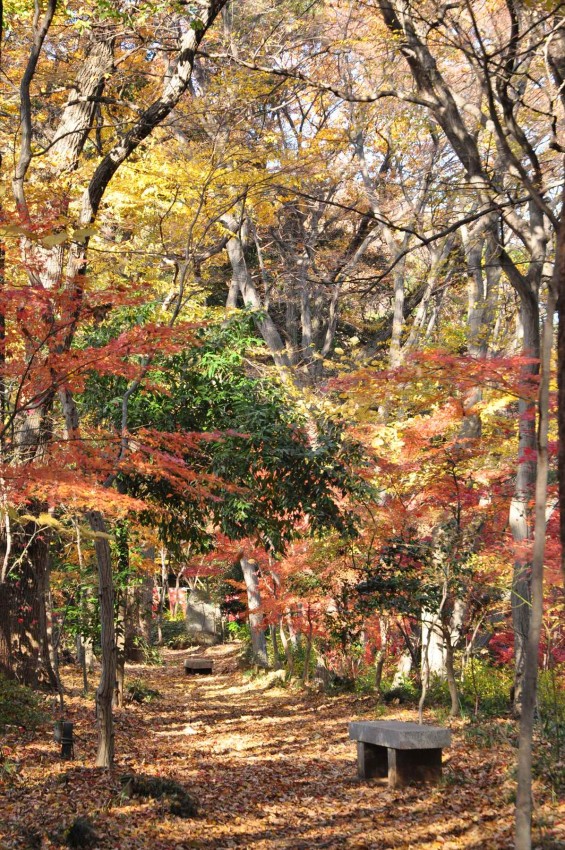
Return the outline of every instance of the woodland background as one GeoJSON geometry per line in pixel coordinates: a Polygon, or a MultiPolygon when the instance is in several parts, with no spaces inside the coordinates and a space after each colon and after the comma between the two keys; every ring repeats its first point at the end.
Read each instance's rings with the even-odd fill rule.
{"type": "Polygon", "coordinates": [[[121,745],[112,710],[124,706],[125,660],[150,661],[164,640],[180,648],[187,637],[177,604],[166,605],[170,588],[187,587],[220,613],[225,631],[249,644],[248,663],[331,688],[364,687],[398,700],[446,700],[450,716],[476,714],[498,695],[497,712],[511,711],[519,728],[515,847],[532,847],[532,751],[547,720],[555,746],[550,784],[558,798],[563,788],[564,711],[563,548],[565,529],[565,376],[563,178],[565,79],[565,10],[555,0],[401,0],[161,1],[8,3],[2,7],[1,55],[0,444],[0,666],[8,695],[11,680],[66,697],[59,669],[64,653],[77,654],[86,691],[94,656],[101,667],[96,695],[97,767],[111,768],[121,745]]]}

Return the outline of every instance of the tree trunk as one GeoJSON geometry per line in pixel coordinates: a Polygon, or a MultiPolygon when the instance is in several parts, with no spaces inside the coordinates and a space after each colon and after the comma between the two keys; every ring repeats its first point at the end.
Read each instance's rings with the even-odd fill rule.
{"type": "Polygon", "coordinates": [[[312,651],[313,635],[312,623],[309,619],[309,625],[306,640],[306,648],[304,661],[303,682],[306,686],[309,682],[310,676],[310,664],[312,651]]]}
{"type": "Polygon", "coordinates": [[[257,565],[254,560],[243,557],[241,563],[247,593],[252,644],[254,660],[257,665],[264,668],[268,668],[268,663],[264,619],[262,613],[258,613],[261,607],[261,601],[257,565]]]}
{"type": "Polygon", "coordinates": [[[76,638],[76,643],[77,659],[82,672],[83,682],[83,692],[86,696],[89,690],[86,657],[86,650],[85,643],[80,633],[76,638]]]}
{"type": "Polygon", "coordinates": [[[114,627],[115,629],[116,662],[114,694],[113,701],[115,706],[123,709],[124,700],[125,662],[126,633],[128,613],[127,610],[127,594],[128,588],[121,588],[118,592],[118,601],[114,627]]]}
{"type": "Polygon", "coordinates": [[[96,693],[96,710],[99,732],[96,767],[112,768],[114,755],[114,731],[112,709],[112,704],[116,675],[116,649],[114,619],[114,594],[111,555],[110,547],[103,516],[98,511],[92,511],[87,515],[91,528],[97,535],[95,543],[99,582],[100,617],[101,627],[101,671],[100,680],[96,693]]]}
{"type": "Polygon", "coordinates": [[[270,625],[270,632],[273,649],[273,663],[274,669],[278,670],[281,669],[281,665],[278,645],[277,636],[277,630],[275,624],[270,625]]]}
{"type": "Polygon", "coordinates": [[[166,550],[162,547],[160,551],[161,573],[161,586],[159,590],[159,599],[157,615],[157,642],[159,646],[163,643],[162,629],[163,618],[168,590],[168,570],[166,560],[166,550]]]}
{"type": "Polygon", "coordinates": [[[445,680],[446,676],[446,656],[442,632],[441,620],[437,613],[427,610],[422,610],[421,618],[422,640],[422,647],[427,650],[422,652],[421,667],[421,673],[422,679],[426,678],[426,685],[429,686],[430,675],[435,675],[445,680]]]}
{"type": "Polygon", "coordinates": [[[181,579],[180,571],[177,571],[175,578],[175,584],[174,595],[173,608],[172,613],[173,619],[176,619],[178,612],[179,603],[180,587],[180,577],[181,579]]]}
{"type": "MultiPolygon", "coordinates": [[[[550,389],[551,355],[553,340],[553,317],[555,308],[557,286],[553,286],[549,296],[543,337],[538,415],[537,451],[538,457],[535,496],[535,534],[530,585],[531,589],[531,611],[528,636],[524,654],[523,686],[521,703],[516,806],[515,843],[516,850],[531,850],[532,782],[532,744],[537,688],[539,642],[543,618],[543,580],[546,528],[546,504],[549,463],[548,456],[549,400],[550,389]]],[[[558,253],[554,274],[554,283],[560,279],[563,261],[563,220],[561,220],[558,253]]]]}
{"type": "Polygon", "coordinates": [[[460,703],[459,696],[455,674],[454,659],[454,652],[451,640],[450,627],[450,623],[445,624],[443,633],[445,649],[445,667],[446,675],[451,701],[450,717],[458,717],[460,714],[460,703]]]}
{"type": "Polygon", "coordinates": [[[50,687],[59,695],[60,711],[64,710],[64,699],[63,690],[58,671],[57,647],[53,645],[51,614],[50,565],[49,560],[49,544],[48,529],[43,532],[44,544],[44,551],[41,565],[36,564],[39,619],[39,631],[41,650],[41,664],[47,675],[50,687]]]}
{"type": "Polygon", "coordinates": [[[386,658],[388,645],[389,625],[388,619],[384,617],[380,617],[379,627],[380,635],[380,645],[375,657],[375,690],[379,693],[381,692],[383,671],[386,658]]]}
{"type": "Polygon", "coordinates": [[[5,582],[0,584],[0,673],[4,676],[10,678],[14,678],[14,672],[12,660],[12,633],[11,626],[12,604],[11,585],[5,582]]]}
{"type": "Polygon", "coordinates": [[[150,575],[146,575],[138,591],[137,622],[137,631],[149,647],[152,642],[153,601],[153,577],[150,575]]]}
{"type": "MultiPolygon", "coordinates": [[[[524,542],[531,537],[531,522],[529,514],[529,503],[533,493],[533,487],[536,477],[536,465],[535,406],[529,401],[519,400],[519,451],[515,490],[510,509],[510,527],[514,543],[519,554],[515,556],[511,597],[515,655],[514,708],[516,716],[520,716],[522,699],[525,656],[525,649],[528,637],[531,601],[530,596],[530,564],[528,558],[521,553],[524,542]]],[[[539,353],[539,311],[523,300],[521,311],[524,334],[523,350],[526,356],[536,358],[539,353]]],[[[524,381],[531,377],[538,371],[536,365],[527,365],[522,370],[524,381]]]]}
{"type": "Polygon", "coordinates": [[[282,615],[279,619],[279,631],[285,655],[289,675],[292,677],[294,673],[294,662],[292,650],[289,639],[287,637],[284,628],[282,615]]]}
{"type": "Polygon", "coordinates": [[[220,221],[229,229],[232,235],[227,244],[226,248],[232,269],[232,280],[229,293],[227,306],[234,307],[237,302],[237,293],[240,292],[246,308],[256,311],[254,321],[270,351],[274,361],[278,368],[284,371],[288,369],[290,365],[283,341],[274,323],[264,307],[255,287],[246,263],[241,236],[241,222],[231,213],[226,213],[220,221]]]}
{"type": "Polygon", "coordinates": [[[22,534],[23,542],[23,555],[20,560],[19,578],[12,586],[12,610],[11,627],[13,639],[11,661],[14,674],[23,684],[36,689],[40,683],[41,651],[40,616],[40,608],[38,578],[46,565],[47,551],[40,533],[34,524],[31,529],[27,527],[22,534]]]}
{"type": "MultiPolygon", "coordinates": [[[[561,548],[561,568],[563,584],[565,588],[565,216],[562,208],[556,238],[556,257],[553,278],[554,293],[557,299],[558,327],[558,421],[559,453],[558,458],[559,480],[560,536],[561,548]]],[[[553,22],[554,28],[547,45],[547,54],[556,87],[559,93],[562,105],[565,109],[565,17],[561,14],[556,14],[553,22]]]]}

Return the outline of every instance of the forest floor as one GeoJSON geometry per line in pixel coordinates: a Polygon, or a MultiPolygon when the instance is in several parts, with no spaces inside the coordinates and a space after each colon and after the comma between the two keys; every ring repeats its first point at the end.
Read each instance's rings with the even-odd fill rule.
{"type": "MultiPolygon", "coordinates": [[[[76,736],[75,761],[61,761],[48,724],[31,733],[10,728],[3,741],[13,770],[0,772],[0,850],[44,850],[65,846],[65,831],[77,816],[89,817],[99,839],[92,845],[103,850],[183,850],[190,848],[252,848],[256,850],[311,850],[315,848],[360,848],[501,850],[512,847],[515,733],[507,720],[480,726],[459,720],[452,723],[453,746],[444,752],[444,776],[439,786],[389,789],[385,780],[358,781],[356,774],[355,744],[347,739],[348,720],[375,718],[375,697],[346,694],[330,696],[306,690],[265,686],[264,679],[251,680],[237,669],[237,647],[230,644],[205,650],[216,662],[213,676],[186,676],[182,665],[188,651],[167,651],[163,667],[128,666],[127,679],[141,678],[161,696],[142,704],[131,703],[116,715],[116,769],[111,773],[92,767],[97,749],[92,697],[80,696],[78,675],[64,667],[64,681],[68,686],[66,718],[73,721],[76,736]],[[178,781],[198,800],[199,815],[190,821],[170,814],[165,799],[126,798],[120,789],[120,774],[133,771],[178,781]]],[[[565,849],[565,805],[538,782],[536,786],[536,825],[533,846],[550,850],[565,849]]],[[[415,713],[392,705],[383,717],[414,721],[415,713]]],[[[432,714],[425,721],[438,723],[432,714]]]]}

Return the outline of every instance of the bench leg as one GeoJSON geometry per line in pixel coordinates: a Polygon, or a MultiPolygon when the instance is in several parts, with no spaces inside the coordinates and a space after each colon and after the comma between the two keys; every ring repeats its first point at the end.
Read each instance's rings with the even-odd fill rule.
{"type": "Polygon", "coordinates": [[[441,778],[442,768],[442,748],[411,750],[399,750],[388,748],[388,778],[390,787],[397,787],[416,782],[437,782],[441,778]]]}
{"type": "Polygon", "coordinates": [[[387,748],[358,741],[357,744],[357,755],[358,775],[359,779],[369,779],[375,777],[386,777],[388,773],[388,761],[387,748]]]}

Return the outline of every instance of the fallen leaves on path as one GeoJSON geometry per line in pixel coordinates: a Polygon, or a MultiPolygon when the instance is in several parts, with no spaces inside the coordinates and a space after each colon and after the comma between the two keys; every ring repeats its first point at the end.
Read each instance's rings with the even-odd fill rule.
{"type": "MultiPolygon", "coordinates": [[[[213,676],[185,676],[183,666],[184,652],[168,652],[164,667],[131,668],[161,694],[155,701],[130,706],[116,714],[116,767],[112,774],[93,767],[96,745],[93,699],[78,696],[78,689],[67,698],[66,718],[73,721],[77,739],[75,761],[61,761],[50,728],[8,735],[6,743],[16,756],[17,771],[5,778],[0,813],[0,850],[47,850],[64,846],[64,833],[77,815],[89,816],[96,829],[99,850],[170,850],[246,848],[257,850],[310,850],[314,848],[400,850],[503,850],[512,846],[514,740],[502,737],[486,747],[470,738],[462,721],[453,724],[453,746],[445,754],[444,777],[439,786],[389,789],[384,779],[361,783],[356,776],[355,745],[348,740],[347,725],[350,720],[375,718],[375,698],[343,695],[334,698],[298,690],[262,687],[260,680],[250,681],[237,670],[235,646],[227,645],[206,650],[216,659],[213,676]],[[127,798],[120,789],[119,775],[131,771],[177,780],[199,801],[199,817],[186,821],[171,814],[164,799],[127,798]]],[[[536,811],[545,831],[537,830],[535,846],[556,850],[565,847],[565,805],[545,798],[536,811]]],[[[412,713],[392,710],[389,716],[404,720],[415,719],[412,713]]]]}

